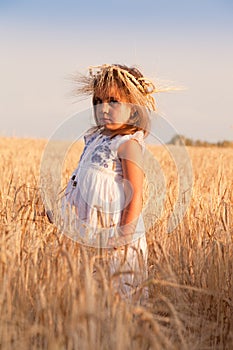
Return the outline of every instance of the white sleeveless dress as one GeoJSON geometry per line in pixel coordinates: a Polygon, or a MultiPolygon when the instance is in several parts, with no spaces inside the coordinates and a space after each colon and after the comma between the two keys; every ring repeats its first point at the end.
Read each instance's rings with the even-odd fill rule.
{"type": "MultiPolygon", "coordinates": [[[[113,237],[120,223],[122,210],[127,204],[125,200],[124,187],[124,182],[122,170],[121,161],[118,156],[118,149],[121,144],[131,139],[137,140],[141,146],[143,153],[145,148],[143,132],[139,131],[131,135],[118,135],[112,138],[102,134],[99,130],[88,134],[84,137],[85,147],[81,156],[78,166],[73,173],[66,189],[63,204],[63,231],[79,242],[94,247],[108,248],[108,238],[113,237]]],[[[136,287],[142,280],[142,276],[138,279],[139,275],[138,270],[142,268],[144,277],[146,276],[147,246],[145,234],[145,230],[142,215],[139,215],[138,222],[132,240],[127,246],[127,258],[123,252],[123,248],[111,254],[111,264],[112,274],[120,268],[126,271],[131,270],[135,272],[128,275],[124,274],[117,288],[121,290],[121,294],[129,294],[131,289],[136,287]],[[123,265],[119,254],[124,255],[124,263],[123,265]]]]}

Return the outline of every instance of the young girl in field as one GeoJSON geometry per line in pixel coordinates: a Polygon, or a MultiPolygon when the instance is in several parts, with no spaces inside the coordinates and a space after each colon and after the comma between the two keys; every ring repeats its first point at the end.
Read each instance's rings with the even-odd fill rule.
{"type": "Polygon", "coordinates": [[[64,232],[69,231],[73,238],[84,244],[107,251],[111,273],[118,275],[118,280],[114,285],[122,296],[130,296],[143,281],[147,275],[147,247],[144,224],[142,219],[143,185],[144,173],[143,168],[144,138],[148,133],[150,125],[149,112],[155,109],[155,101],[151,95],[155,89],[151,81],[145,79],[138,69],[116,64],[91,67],[89,77],[77,77],[76,81],[78,85],[76,92],[80,94],[88,94],[92,96],[94,115],[96,126],[90,129],[84,137],[85,146],[78,165],[71,177],[65,192],[65,199],[63,203],[64,217],[64,232]]]}

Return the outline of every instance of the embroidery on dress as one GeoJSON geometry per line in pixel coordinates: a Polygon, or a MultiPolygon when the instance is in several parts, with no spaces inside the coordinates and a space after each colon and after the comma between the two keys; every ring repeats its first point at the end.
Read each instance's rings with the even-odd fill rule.
{"type": "Polygon", "coordinates": [[[105,141],[107,141],[107,143],[99,145],[95,150],[91,158],[91,161],[100,165],[100,166],[107,167],[108,167],[108,164],[107,164],[111,157],[112,152],[109,146],[111,142],[111,140],[103,139],[103,143],[105,141]]]}

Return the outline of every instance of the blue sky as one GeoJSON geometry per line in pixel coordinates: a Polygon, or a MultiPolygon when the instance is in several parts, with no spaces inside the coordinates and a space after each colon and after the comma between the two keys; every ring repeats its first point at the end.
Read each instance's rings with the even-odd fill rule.
{"type": "Polygon", "coordinates": [[[186,90],[156,95],[158,113],[165,117],[179,133],[195,139],[203,139],[216,142],[225,139],[233,139],[233,109],[232,105],[233,61],[233,2],[229,0],[178,1],[174,0],[154,1],[123,0],[117,1],[27,1],[4,1],[0,2],[0,42],[2,49],[0,60],[0,72],[1,76],[0,93],[1,102],[0,107],[1,125],[0,134],[30,137],[49,137],[59,125],[76,112],[80,112],[90,106],[90,101],[74,104],[70,94],[72,84],[66,79],[69,74],[77,70],[85,72],[88,66],[104,63],[123,63],[139,66],[145,74],[153,79],[179,86],[185,86],[186,90]]]}

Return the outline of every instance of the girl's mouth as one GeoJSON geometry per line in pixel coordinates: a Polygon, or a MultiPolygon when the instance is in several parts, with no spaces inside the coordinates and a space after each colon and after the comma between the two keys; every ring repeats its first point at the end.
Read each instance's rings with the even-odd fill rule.
{"type": "Polygon", "coordinates": [[[109,118],[101,118],[100,121],[101,124],[112,123],[111,119],[109,118]]]}

